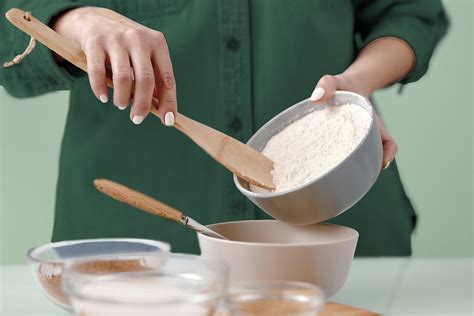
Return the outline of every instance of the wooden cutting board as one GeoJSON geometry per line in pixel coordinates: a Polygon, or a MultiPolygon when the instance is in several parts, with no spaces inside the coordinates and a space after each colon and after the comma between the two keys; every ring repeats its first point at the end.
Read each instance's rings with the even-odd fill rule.
{"type": "MultiPolygon", "coordinates": [[[[319,316],[376,316],[381,314],[365,310],[348,305],[332,302],[326,302],[323,310],[319,314],[319,316]]],[[[223,313],[218,313],[214,316],[229,316],[229,314],[223,313]]]]}
{"type": "Polygon", "coordinates": [[[366,310],[365,310],[348,305],[341,304],[333,302],[326,302],[325,306],[323,310],[320,314],[320,316],[334,316],[338,315],[345,316],[373,316],[380,315],[380,314],[366,310]]]}

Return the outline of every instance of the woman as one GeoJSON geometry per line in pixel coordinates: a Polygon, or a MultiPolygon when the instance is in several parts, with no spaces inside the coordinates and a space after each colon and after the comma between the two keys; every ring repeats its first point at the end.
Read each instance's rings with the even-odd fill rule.
{"type": "MultiPolygon", "coordinates": [[[[230,174],[185,137],[173,129],[165,128],[153,118],[148,118],[152,94],[160,99],[160,117],[164,125],[173,125],[177,109],[187,115],[243,141],[247,140],[262,124],[287,107],[305,98],[314,89],[311,97],[315,104],[331,98],[335,90],[347,90],[370,96],[373,91],[397,82],[404,84],[418,80],[426,71],[435,46],[447,29],[447,21],[440,2],[375,0],[333,1],[326,0],[274,1],[211,0],[139,1],[97,0],[58,1],[37,0],[22,2],[21,6],[81,47],[88,60],[88,76],[55,57],[40,44],[21,64],[2,70],[0,83],[15,97],[29,97],[55,90],[71,90],[69,111],[61,151],[53,240],[101,237],[137,237],[168,240],[177,252],[197,252],[197,243],[193,233],[181,227],[123,205],[97,192],[91,182],[96,178],[109,178],[149,194],[182,210],[202,223],[267,218],[265,214],[244,198],[234,187],[230,174]],[[113,75],[114,91],[107,91],[104,75],[109,67],[113,75]],[[134,99],[130,99],[131,84],[135,84],[134,99]]],[[[402,187],[394,157],[398,147],[380,124],[384,147],[384,165],[386,169],[370,192],[355,207],[331,221],[355,228],[360,233],[357,255],[411,255],[410,237],[415,223],[415,212],[402,187]]],[[[1,45],[1,57],[6,60],[23,50],[29,39],[3,21],[2,30],[7,30],[1,45]]],[[[15,6],[14,1],[6,1],[5,10],[15,6]]]]}

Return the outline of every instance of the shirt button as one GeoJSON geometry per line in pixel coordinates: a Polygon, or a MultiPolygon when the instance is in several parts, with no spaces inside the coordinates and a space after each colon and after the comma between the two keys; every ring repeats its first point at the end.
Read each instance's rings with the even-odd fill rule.
{"type": "Polygon", "coordinates": [[[56,78],[52,76],[47,76],[47,81],[52,84],[56,84],[57,82],[56,78]]]}
{"type": "Polygon", "coordinates": [[[234,38],[232,38],[228,40],[227,44],[227,48],[232,51],[237,51],[239,48],[239,44],[240,44],[238,40],[234,38]]]}
{"type": "Polygon", "coordinates": [[[247,207],[246,208],[246,203],[242,201],[235,201],[231,206],[233,211],[241,212],[245,212],[247,207]]]}
{"type": "Polygon", "coordinates": [[[242,124],[241,120],[237,117],[236,117],[232,120],[231,124],[231,128],[235,131],[238,132],[238,131],[242,130],[242,124]]]}

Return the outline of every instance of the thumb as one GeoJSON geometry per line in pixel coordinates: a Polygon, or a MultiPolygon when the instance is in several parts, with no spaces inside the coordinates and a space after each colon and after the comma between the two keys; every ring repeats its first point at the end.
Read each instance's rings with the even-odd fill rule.
{"type": "Polygon", "coordinates": [[[310,100],[316,103],[323,103],[327,101],[333,97],[336,90],[338,90],[340,87],[339,79],[335,76],[329,75],[324,75],[319,81],[316,87],[311,95],[310,100]]]}

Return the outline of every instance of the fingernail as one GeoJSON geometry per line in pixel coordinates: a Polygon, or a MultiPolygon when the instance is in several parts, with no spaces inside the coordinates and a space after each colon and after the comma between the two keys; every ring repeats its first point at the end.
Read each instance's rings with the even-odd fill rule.
{"type": "Polygon", "coordinates": [[[144,118],[144,116],[141,116],[137,115],[132,118],[132,122],[137,125],[141,124],[143,122],[144,118]]]}
{"type": "Polygon", "coordinates": [[[317,87],[313,92],[311,95],[310,100],[313,101],[317,101],[321,99],[325,92],[325,90],[323,88],[319,87],[317,87]]]}
{"type": "Polygon", "coordinates": [[[173,112],[167,112],[165,115],[165,125],[168,126],[173,126],[175,121],[175,117],[173,112]]]}
{"type": "Polygon", "coordinates": [[[384,171],[386,169],[390,166],[391,162],[391,161],[388,161],[383,168],[384,171]]]}
{"type": "Polygon", "coordinates": [[[102,93],[99,97],[99,98],[102,103],[106,103],[108,102],[108,98],[107,95],[103,94],[102,93]]]}
{"type": "Polygon", "coordinates": [[[128,107],[126,106],[118,106],[117,104],[117,108],[120,110],[124,110],[128,107]]]}

